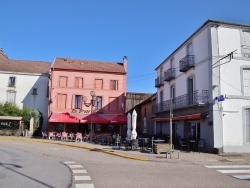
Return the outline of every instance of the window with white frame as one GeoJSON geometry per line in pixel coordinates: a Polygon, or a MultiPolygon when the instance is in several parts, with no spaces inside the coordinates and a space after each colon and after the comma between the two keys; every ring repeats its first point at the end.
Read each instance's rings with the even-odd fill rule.
{"type": "Polygon", "coordinates": [[[245,119],[245,140],[246,142],[250,142],[250,108],[246,108],[248,109],[244,109],[245,119]]]}
{"type": "Polygon", "coordinates": [[[97,110],[102,109],[102,97],[101,96],[97,96],[97,102],[98,100],[97,105],[97,109],[99,109],[97,110]]]}
{"type": "Polygon", "coordinates": [[[242,56],[245,58],[250,58],[250,31],[242,31],[242,56]]]}
{"type": "Polygon", "coordinates": [[[246,96],[250,96],[250,68],[247,68],[242,70],[242,74],[243,82],[242,81],[243,87],[243,95],[246,96]]]}

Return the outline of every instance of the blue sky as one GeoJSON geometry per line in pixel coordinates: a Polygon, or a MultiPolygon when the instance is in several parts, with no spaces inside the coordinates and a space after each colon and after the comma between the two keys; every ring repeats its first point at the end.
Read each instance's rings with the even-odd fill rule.
{"type": "Polygon", "coordinates": [[[153,84],[156,77],[155,68],[186,39],[206,21],[210,19],[250,24],[250,18],[249,14],[250,0],[176,0],[172,1],[166,0],[21,0],[0,0],[0,16],[1,20],[0,33],[0,46],[8,57],[12,59],[35,60],[52,62],[57,57],[68,57],[78,59],[96,60],[114,62],[122,62],[123,56],[127,56],[128,60],[127,89],[128,92],[153,93],[157,91],[153,84]]]}

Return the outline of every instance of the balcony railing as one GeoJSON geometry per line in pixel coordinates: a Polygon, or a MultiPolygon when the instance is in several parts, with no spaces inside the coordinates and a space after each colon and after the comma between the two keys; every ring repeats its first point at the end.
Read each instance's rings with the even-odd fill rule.
{"type": "Polygon", "coordinates": [[[163,77],[159,76],[161,77],[157,77],[155,80],[155,87],[160,87],[164,85],[164,82],[163,77]]]}
{"type": "Polygon", "coordinates": [[[175,78],[175,68],[170,68],[164,72],[164,81],[170,81],[175,78]]]}
{"type": "Polygon", "coordinates": [[[188,55],[186,56],[182,59],[180,61],[180,72],[185,72],[190,69],[194,67],[195,67],[195,56],[193,55],[188,55]]]}
{"type": "MultiPolygon", "coordinates": [[[[184,108],[190,106],[198,106],[203,105],[209,102],[209,91],[207,90],[201,90],[200,92],[197,90],[192,93],[179,96],[172,99],[172,107],[173,109],[177,109],[184,108]]],[[[167,100],[154,105],[153,106],[153,113],[157,113],[169,111],[170,109],[170,100],[167,100]]]]}

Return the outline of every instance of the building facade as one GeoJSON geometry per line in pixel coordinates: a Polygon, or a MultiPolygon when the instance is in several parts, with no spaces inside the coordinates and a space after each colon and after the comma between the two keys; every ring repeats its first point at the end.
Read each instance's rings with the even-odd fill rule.
{"type": "Polygon", "coordinates": [[[180,137],[198,139],[204,139],[206,144],[206,149],[216,148],[223,152],[250,152],[250,130],[249,126],[250,118],[250,84],[249,80],[250,76],[250,25],[234,23],[212,20],[208,20],[185,41],[156,68],[157,74],[158,75],[155,81],[155,87],[157,87],[157,104],[153,106],[153,111],[156,115],[155,119],[156,123],[157,133],[161,132],[166,134],[170,134],[170,117],[173,121],[172,126],[173,139],[180,137]]]}
{"type": "Polygon", "coordinates": [[[125,55],[122,63],[83,60],[60,58],[56,58],[51,69],[50,90],[50,102],[48,112],[50,115],[49,120],[49,131],[83,132],[83,134],[92,132],[97,134],[102,133],[119,133],[122,129],[121,125],[126,124],[125,107],[126,85],[127,59],[125,55]]]}
{"type": "Polygon", "coordinates": [[[21,109],[25,106],[31,109],[35,109],[40,111],[45,121],[43,121],[42,130],[45,130],[47,126],[48,110],[47,112],[48,104],[48,88],[49,74],[51,63],[47,62],[36,61],[18,60],[14,60],[10,59],[4,54],[2,50],[0,50],[0,78],[1,82],[0,87],[0,102],[4,103],[9,102],[16,104],[21,109]]]}

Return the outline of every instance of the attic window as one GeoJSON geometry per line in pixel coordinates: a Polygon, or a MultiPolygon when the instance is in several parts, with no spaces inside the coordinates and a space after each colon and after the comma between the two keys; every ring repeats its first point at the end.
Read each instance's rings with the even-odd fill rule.
{"type": "Polygon", "coordinates": [[[32,93],[32,95],[37,95],[37,88],[33,88],[32,93]]]}

